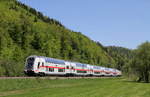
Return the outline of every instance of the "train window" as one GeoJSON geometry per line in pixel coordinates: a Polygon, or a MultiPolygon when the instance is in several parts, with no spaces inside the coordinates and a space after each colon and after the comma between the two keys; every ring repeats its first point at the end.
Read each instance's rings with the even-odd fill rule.
{"type": "Polygon", "coordinates": [[[83,71],[83,73],[87,73],[87,71],[83,71]]]}
{"type": "Polygon", "coordinates": [[[44,62],[42,62],[42,66],[44,66],[44,62]]]}
{"type": "Polygon", "coordinates": [[[69,69],[69,66],[65,67],[68,69],[69,69]]]}
{"type": "Polygon", "coordinates": [[[75,71],[74,67],[71,67],[71,68],[75,73],[75,71]]]}
{"type": "Polygon", "coordinates": [[[38,62],[38,70],[40,66],[40,62],[38,62]]]}
{"type": "Polygon", "coordinates": [[[94,74],[100,74],[100,72],[94,72],[94,74]]]}
{"type": "Polygon", "coordinates": [[[35,59],[33,58],[28,58],[27,61],[28,66],[31,67],[33,66],[34,62],[35,59]]]}
{"type": "Polygon", "coordinates": [[[65,69],[58,69],[58,72],[65,72],[65,69]]]}
{"type": "Polygon", "coordinates": [[[49,71],[49,68],[46,68],[46,71],[49,71]]]}
{"type": "Polygon", "coordinates": [[[87,71],[83,71],[77,70],[77,73],[87,73],[87,71]]]}
{"type": "Polygon", "coordinates": [[[54,68],[49,68],[50,73],[51,72],[54,72],[54,68]]]}
{"type": "Polygon", "coordinates": [[[70,68],[75,72],[75,71],[74,67],[70,68]]]}

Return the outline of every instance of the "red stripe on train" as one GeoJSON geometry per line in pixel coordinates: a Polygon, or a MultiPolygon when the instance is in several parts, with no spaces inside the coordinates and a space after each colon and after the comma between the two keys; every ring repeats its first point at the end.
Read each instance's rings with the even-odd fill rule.
{"type": "Polygon", "coordinates": [[[77,69],[69,68],[61,67],[49,66],[40,66],[40,68],[52,68],[65,69],[69,69],[82,71],[87,71],[100,72],[104,72],[110,74],[108,73],[113,73],[115,72],[110,72],[102,70],[101,71],[95,70],[82,69],[77,69]]]}

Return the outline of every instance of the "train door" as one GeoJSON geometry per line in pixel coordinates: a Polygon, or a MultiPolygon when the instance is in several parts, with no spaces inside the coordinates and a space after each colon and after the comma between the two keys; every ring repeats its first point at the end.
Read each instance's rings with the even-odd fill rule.
{"type": "Polygon", "coordinates": [[[37,68],[39,72],[41,72],[45,73],[46,70],[45,65],[45,60],[43,58],[39,58],[37,61],[37,68]]]}
{"type": "Polygon", "coordinates": [[[71,67],[70,62],[65,62],[65,70],[66,74],[70,74],[72,72],[70,71],[71,67]]]}
{"type": "Polygon", "coordinates": [[[76,64],[74,63],[70,63],[70,68],[71,66],[70,71],[70,73],[73,74],[75,74],[75,68],[76,64]]]}
{"type": "Polygon", "coordinates": [[[94,73],[93,66],[90,66],[90,75],[93,75],[94,73]]]}
{"type": "Polygon", "coordinates": [[[88,68],[87,74],[90,75],[91,74],[91,70],[90,65],[87,65],[87,70],[88,68]]]}

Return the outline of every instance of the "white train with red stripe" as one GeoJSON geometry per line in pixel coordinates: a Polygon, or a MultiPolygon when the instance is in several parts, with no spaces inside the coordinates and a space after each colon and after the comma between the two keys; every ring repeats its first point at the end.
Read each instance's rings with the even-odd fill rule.
{"type": "Polygon", "coordinates": [[[40,56],[29,56],[26,60],[25,68],[24,70],[25,74],[30,75],[68,75],[72,76],[70,75],[83,76],[122,76],[121,71],[118,70],[113,68],[109,68],[93,65],[80,63],[67,61],[62,60],[58,59],[51,58],[40,56]]]}

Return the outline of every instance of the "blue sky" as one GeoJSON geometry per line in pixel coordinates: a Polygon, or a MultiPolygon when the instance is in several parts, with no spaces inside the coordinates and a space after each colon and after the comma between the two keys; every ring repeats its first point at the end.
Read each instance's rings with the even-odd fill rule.
{"type": "Polygon", "coordinates": [[[75,31],[81,32],[85,35],[89,37],[93,40],[98,41],[104,45],[105,46],[113,45],[117,46],[121,46],[134,49],[135,48],[141,43],[146,41],[150,41],[150,0],[18,0],[36,9],[41,12],[45,15],[55,19],[59,21],[68,28],[75,31]]]}

